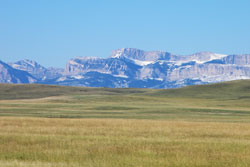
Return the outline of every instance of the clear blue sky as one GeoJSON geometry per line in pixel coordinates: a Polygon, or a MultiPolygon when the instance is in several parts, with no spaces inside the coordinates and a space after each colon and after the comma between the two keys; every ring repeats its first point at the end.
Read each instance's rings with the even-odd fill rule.
{"type": "Polygon", "coordinates": [[[0,60],[7,62],[16,61],[22,59],[32,59],[47,67],[49,66],[64,67],[67,61],[71,58],[78,56],[85,56],[108,57],[112,50],[125,47],[136,48],[147,50],[157,50],[168,51],[177,54],[189,54],[201,51],[209,51],[228,54],[239,53],[250,53],[250,0],[0,0],[0,60]]]}

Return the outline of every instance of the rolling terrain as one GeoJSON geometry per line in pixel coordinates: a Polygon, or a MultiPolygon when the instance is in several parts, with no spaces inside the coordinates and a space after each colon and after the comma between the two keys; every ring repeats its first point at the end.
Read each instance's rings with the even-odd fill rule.
{"type": "Polygon", "coordinates": [[[250,80],[240,80],[208,85],[190,86],[177,89],[126,89],[69,87],[61,86],[32,84],[22,85],[0,84],[0,167],[56,167],[67,166],[78,167],[82,166],[91,167],[114,167],[118,166],[125,167],[129,166],[140,167],[148,166],[153,167],[196,167],[200,166],[209,167],[243,167],[250,166],[250,80]]]}
{"type": "Polygon", "coordinates": [[[30,84],[24,85],[1,84],[0,87],[0,116],[24,116],[62,118],[119,118],[142,119],[191,119],[196,121],[205,118],[210,119],[230,121],[248,121],[250,110],[250,80],[241,80],[215,84],[192,86],[176,89],[159,90],[157,89],[130,89],[94,88],[72,87],[30,84]]]}

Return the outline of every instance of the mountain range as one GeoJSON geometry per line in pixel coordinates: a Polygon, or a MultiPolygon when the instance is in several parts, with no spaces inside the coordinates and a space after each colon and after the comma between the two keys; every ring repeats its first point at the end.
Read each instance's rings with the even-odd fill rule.
{"type": "Polygon", "coordinates": [[[88,57],[77,57],[68,61],[65,69],[55,68],[46,68],[34,61],[30,60],[22,60],[12,63],[5,63],[0,60],[0,83],[35,83],[74,86],[99,87],[126,88],[130,87],[139,88],[175,88],[190,85],[204,84],[243,79],[250,79],[250,54],[236,55],[228,55],[209,52],[201,52],[190,55],[176,55],[168,52],[156,51],[150,51],[150,52],[132,48],[124,48],[120,49],[114,50],[108,58],[88,57]]]}

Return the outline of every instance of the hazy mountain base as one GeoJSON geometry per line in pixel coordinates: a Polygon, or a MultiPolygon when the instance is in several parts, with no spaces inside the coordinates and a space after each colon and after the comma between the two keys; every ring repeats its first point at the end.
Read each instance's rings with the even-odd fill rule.
{"type": "Polygon", "coordinates": [[[51,166],[55,167],[62,166],[113,167],[141,166],[191,167],[195,166],[220,167],[242,167],[249,166],[250,142],[249,143],[250,131],[250,81],[235,81],[225,83],[208,85],[192,86],[179,89],[166,90],[144,89],[85,88],[42,85],[0,85],[0,136],[0,166],[7,167],[31,167],[36,166],[40,167],[51,166]],[[48,118],[35,118],[33,117],[50,117],[48,118]]]}

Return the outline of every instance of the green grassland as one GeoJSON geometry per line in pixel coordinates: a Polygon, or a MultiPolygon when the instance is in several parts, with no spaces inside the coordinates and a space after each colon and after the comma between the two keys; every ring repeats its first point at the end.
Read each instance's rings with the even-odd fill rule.
{"type": "Polygon", "coordinates": [[[209,85],[191,86],[185,88],[164,90],[150,89],[123,89],[68,87],[47,85],[20,85],[0,84],[0,167],[14,167],[18,166],[28,167],[62,166],[111,167],[138,167],[143,166],[156,167],[187,167],[191,166],[214,167],[232,166],[243,167],[250,166],[250,80],[242,80],[209,85]]]}
{"type": "Polygon", "coordinates": [[[22,116],[56,118],[110,118],[133,119],[187,120],[194,121],[215,121],[238,122],[249,122],[250,118],[250,80],[244,81],[236,81],[209,85],[193,86],[177,89],[164,90],[146,89],[121,89],[99,88],[91,88],[69,87],[41,85],[0,85],[0,116],[22,116]]]}

